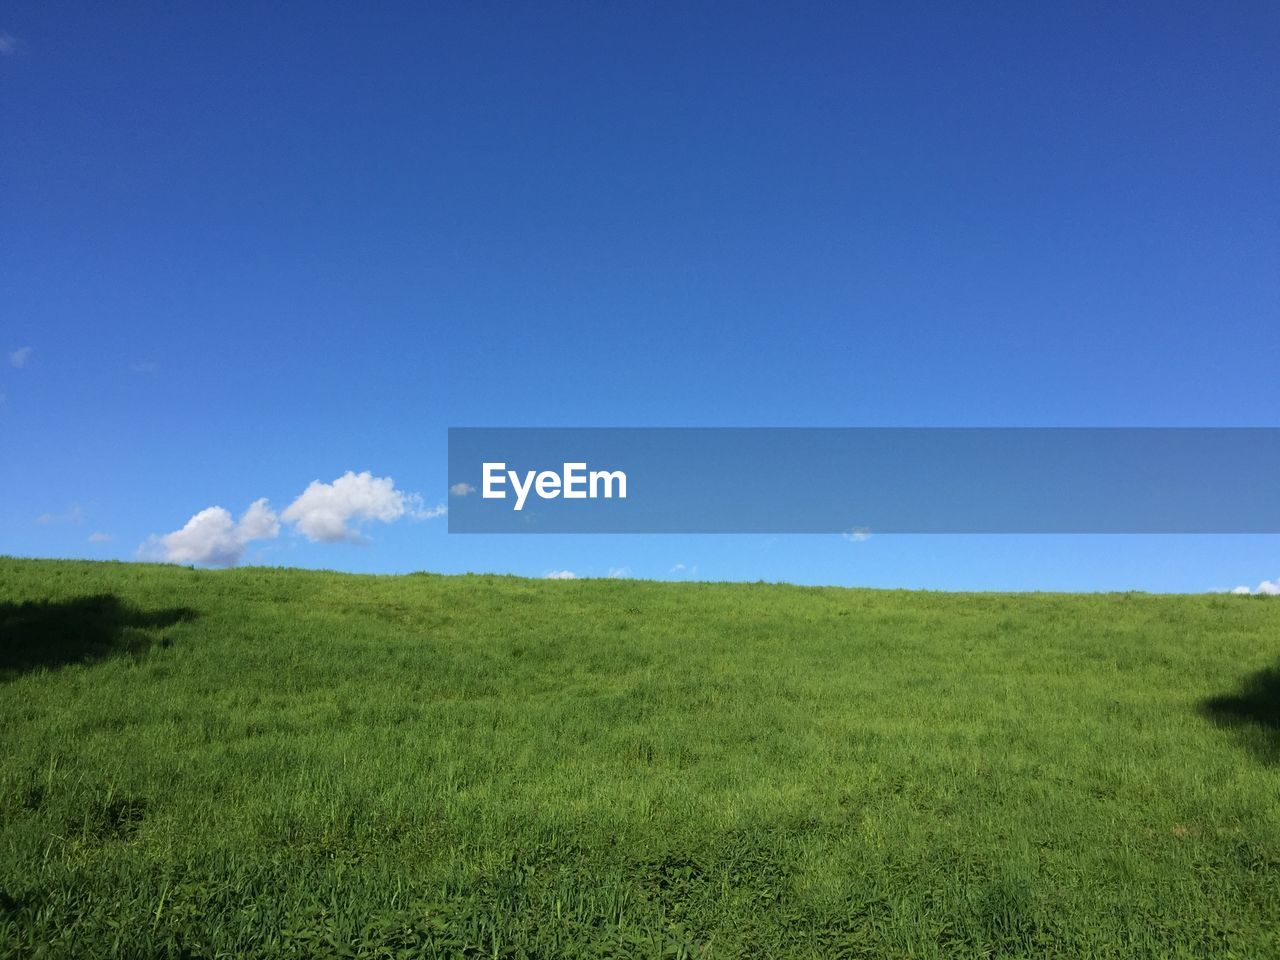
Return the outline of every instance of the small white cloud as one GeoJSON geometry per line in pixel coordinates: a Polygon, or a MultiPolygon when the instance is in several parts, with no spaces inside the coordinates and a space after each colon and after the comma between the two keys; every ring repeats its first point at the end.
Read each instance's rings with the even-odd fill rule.
{"type": "Polygon", "coordinates": [[[687,565],[683,563],[677,563],[668,571],[672,574],[690,576],[696,575],[698,569],[696,565],[687,565]]]}
{"type": "Polygon", "coordinates": [[[29,346],[23,346],[9,353],[9,361],[11,366],[17,369],[23,368],[29,360],[33,352],[33,348],[29,346]]]}
{"type": "Polygon", "coordinates": [[[569,580],[576,579],[576,575],[571,570],[561,570],[559,571],[550,571],[545,574],[545,579],[560,580],[569,580]]]}
{"type": "Polygon", "coordinates": [[[443,506],[425,509],[420,496],[395,489],[392,477],[379,478],[366,471],[358,474],[349,471],[331,483],[313,482],[280,515],[283,520],[294,524],[312,542],[334,543],[343,541],[364,542],[359,525],[364,522],[391,523],[407,515],[417,520],[440,516],[447,511],[443,506]]]}
{"type": "Polygon", "coordinates": [[[613,579],[626,579],[631,577],[633,571],[628,567],[624,566],[616,568],[610,568],[608,572],[608,578],[613,579]]]}
{"type": "Polygon", "coordinates": [[[113,539],[111,535],[105,532],[95,531],[89,535],[88,542],[93,543],[103,543],[111,541],[113,539]]]}
{"type": "Polygon", "coordinates": [[[250,505],[237,524],[228,511],[218,506],[209,507],[195,514],[180,530],[148,540],[139,551],[140,555],[172,563],[230,567],[240,562],[249,543],[255,540],[273,539],[279,532],[279,520],[263,498],[250,505]]]}
{"type": "Polygon", "coordinates": [[[471,484],[464,482],[460,482],[452,485],[449,489],[450,495],[457,497],[464,497],[474,492],[476,488],[471,484]]]}
{"type": "Polygon", "coordinates": [[[448,509],[444,504],[440,504],[434,507],[416,509],[409,512],[410,517],[415,520],[425,520],[434,519],[447,514],[448,509]]]}
{"type": "Polygon", "coordinates": [[[64,524],[77,524],[82,522],[84,518],[84,512],[79,503],[73,503],[66,512],[60,514],[54,513],[45,513],[36,518],[36,522],[41,525],[64,524]]]}
{"type": "Polygon", "coordinates": [[[156,373],[160,367],[158,362],[147,360],[135,360],[130,363],[130,370],[135,373],[147,375],[156,373]]]}
{"type": "Polygon", "coordinates": [[[1257,595],[1280,596],[1280,577],[1275,580],[1269,581],[1265,580],[1259,583],[1256,589],[1251,590],[1248,586],[1239,586],[1231,591],[1232,594],[1241,595],[1257,595]]]}
{"type": "Polygon", "coordinates": [[[17,52],[19,45],[19,41],[12,35],[5,33],[0,33],[0,55],[11,55],[17,52]]]}
{"type": "Polygon", "coordinates": [[[841,537],[851,542],[864,542],[871,537],[871,531],[864,527],[855,527],[849,531],[841,533],[841,537]]]}

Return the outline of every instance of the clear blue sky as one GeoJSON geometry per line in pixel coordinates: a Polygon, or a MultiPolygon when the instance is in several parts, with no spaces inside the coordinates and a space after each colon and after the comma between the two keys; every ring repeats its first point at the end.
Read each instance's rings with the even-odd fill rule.
{"type": "MultiPolygon", "coordinates": [[[[260,497],[280,512],[311,482],[367,470],[434,504],[445,500],[448,425],[1280,425],[1280,6],[1259,4],[687,5],[114,4],[15,2],[0,11],[0,553],[125,559],[213,504],[238,515],[260,497]]],[[[441,517],[365,525],[369,543],[314,543],[292,526],[248,549],[243,561],[373,571],[553,571],[946,588],[1208,590],[1280,576],[1280,539],[1273,537],[558,537],[448,537],[441,517]]]]}

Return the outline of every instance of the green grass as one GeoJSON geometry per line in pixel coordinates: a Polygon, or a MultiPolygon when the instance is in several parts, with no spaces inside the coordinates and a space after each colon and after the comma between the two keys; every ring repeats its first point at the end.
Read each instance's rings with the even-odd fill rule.
{"type": "Polygon", "coordinates": [[[1017,957],[1280,957],[1280,603],[1266,598],[956,594],[734,585],[431,576],[374,577],[291,570],[202,571],[145,565],[0,559],[0,956],[111,957],[1017,957]]]}

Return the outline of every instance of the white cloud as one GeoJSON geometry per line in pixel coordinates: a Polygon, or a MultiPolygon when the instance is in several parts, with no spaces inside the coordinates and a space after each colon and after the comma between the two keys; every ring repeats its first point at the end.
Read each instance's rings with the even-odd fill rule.
{"type": "Polygon", "coordinates": [[[363,542],[359,524],[366,522],[390,523],[407,516],[417,519],[429,519],[443,514],[447,511],[443,505],[428,509],[424,509],[420,496],[395,489],[392,477],[379,478],[366,471],[358,474],[349,471],[331,483],[313,482],[280,515],[283,520],[295,524],[298,530],[314,542],[334,543],[344,541],[363,542]]]}
{"type": "Polygon", "coordinates": [[[276,538],[279,531],[279,521],[264,499],[259,499],[249,506],[237,524],[228,511],[218,506],[209,507],[197,513],[179,530],[148,541],[138,553],[173,563],[218,566],[234,566],[241,560],[250,541],[276,538]]]}
{"type": "Polygon", "coordinates": [[[1256,589],[1251,589],[1246,586],[1238,586],[1231,591],[1232,594],[1241,595],[1257,595],[1280,596],[1280,577],[1275,580],[1269,581],[1265,580],[1259,583],[1256,589]]]}
{"type": "Polygon", "coordinates": [[[103,543],[111,541],[113,539],[111,535],[105,532],[95,531],[89,535],[88,542],[93,543],[103,543]]]}
{"type": "MultiPolygon", "coordinates": [[[[368,471],[358,474],[350,471],[331,483],[313,482],[283,511],[276,515],[265,498],[253,502],[237,522],[226,509],[214,505],[194,515],[183,528],[160,537],[152,537],[138,549],[139,557],[178,563],[191,563],[215,566],[233,566],[241,561],[250,542],[277,539],[283,521],[290,523],[313,543],[362,542],[361,523],[374,521],[389,523],[404,517],[427,520],[448,513],[443,504],[427,509],[418,495],[397,490],[391,478],[376,478],[368,471]]],[[[45,515],[39,522],[51,522],[67,518],[45,515]]]]}
{"type": "Polygon", "coordinates": [[[449,489],[451,495],[457,497],[464,497],[474,492],[476,488],[471,484],[464,482],[460,482],[452,485],[449,489]]]}
{"type": "Polygon", "coordinates": [[[246,541],[252,540],[273,539],[278,536],[280,527],[278,517],[270,508],[268,502],[264,497],[252,503],[242,516],[237,528],[239,535],[246,541]]]}
{"type": "Polygon", "coordinates": [[[851,542],[864,542],[870,538],[871,534],[870,530],[864,527],[855,527],[849,531],[841,533],[842,537],[851,542]]]}
{"type": "Polygon", "coordinates": [[[545,574],[545,579],[562,580],[567,580],[576,579],[576,575],[571,570],[561,570],[559,571],[550,571],[545,574]]]}
{"type": "Polygon", "coordinates": [[[130,363],[130,368],[132,372],[140,374],[153,374],[157,372],[159,368],[158,362],[147,360],[136,360],[130,363]]]}
{"type": "Polygon", "coordinates": [[[223,508],[215,506],[199,511],[181,529],[160,537],[156,545],[163,560],[175,563],[195,563],[219,566],[232,566],[239,562],[245,550],[245,543],[239,536],[232,515],[223,508]]]}
{"type": "Polygon", "coordinates": [[[25,346],[12,351],[9,355],[9,361],[12,367],[19,369],[23,368],[29,360],[33,352],[33,347],[25,346]]]}
{"type": "Polygon", "coordinates": [[[631,577],[633,571],[628,567],[624,566],[616,568],[610,568],[608,572],[608,578],[613,579],[625,579],[631,577]]]}
{"type": "Polygon", "coordinates": [[[672,574],[691,576],[696,575],[698,569],[696,565],[687,565],[683,563],[677,563],[668,571],[672,574]]]}
{"type": "Polygon", "coordinates": [[[13,54],[18,50],[19,42],[14,36],[6,33],[0,33],[0,55],[9,55],[13,54]]]}

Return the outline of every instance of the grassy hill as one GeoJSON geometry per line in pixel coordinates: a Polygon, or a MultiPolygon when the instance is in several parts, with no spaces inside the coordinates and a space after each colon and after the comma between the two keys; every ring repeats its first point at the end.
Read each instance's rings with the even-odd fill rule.
{"type": "Polygon", "coordinates": [[[1280,949],[1280,603],[1268,598],[954,594],[736,585],[432,576],[372,577],[292,570],[199,571],[150,565],[0,560],[0,955],[111,957],[683,957],[1278,957],[1280,949]]]}

